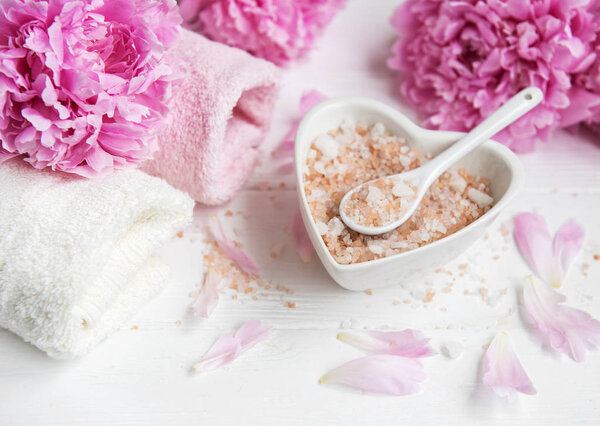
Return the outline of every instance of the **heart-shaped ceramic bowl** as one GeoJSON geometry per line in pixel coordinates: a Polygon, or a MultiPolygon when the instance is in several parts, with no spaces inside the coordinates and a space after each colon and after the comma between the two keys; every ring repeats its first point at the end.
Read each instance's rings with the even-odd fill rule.
{"type": "Polygon", "coordinates": [[[411,251],[367,262],[345,265],[337,263],[331,255],[318,232],[305,196],[303,171],[308,151],[316,136],[339,127],[345,119],[372,124],[380,122],[392,133],[406,138],[409,145],[424,153],[430,153],[435,156],[461,137],[465,133],[427,130],[416,125],[400,112],[385,104],[371,99],[351,97],[327,100],[313,107],[300,122],[295,139],[295,165],[300,211],[310,239],[323,265],[334,280],[343,287],[350,290],[359,291],[385,286],[408,283],[423,274],[435,270],[463,252],[481,236],[501,211],[520,189],[523,179],[523,168],[515,154],[503,145],[489,140],[458,162],[455,166],[464,167],[470,174],[488,178],[491,183],[491,193],[495,202],[490,210],[466,227],[447,237],[411,251]]]}

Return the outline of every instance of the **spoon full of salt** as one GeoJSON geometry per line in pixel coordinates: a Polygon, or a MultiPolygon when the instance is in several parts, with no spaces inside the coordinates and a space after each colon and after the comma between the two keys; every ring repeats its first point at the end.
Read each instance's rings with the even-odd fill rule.
{"type": "Polygon", "coordinates": [[[471,131],[444,151],[422,166],[409,171],[372,180],[355,187],[346,193],[341,201],[339,210],[341,218],[348,227],[360,233],[368,235],[376,235],[388,232],[400,226],[412,216],[429,188],[444,171],[478,146],[528,112],[543,100],[543,94],[538,87],[529,87],[516,94],[471,131]]]}

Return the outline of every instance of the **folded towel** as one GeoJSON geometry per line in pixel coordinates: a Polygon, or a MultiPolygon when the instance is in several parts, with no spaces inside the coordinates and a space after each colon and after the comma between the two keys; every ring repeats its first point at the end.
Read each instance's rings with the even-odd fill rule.
{"type": "Polygon", "coordinates": [[[189,193],[195,200],[207,204],[218,204],[228,201],[244,184],[253,170],[258,154],[257,148],[267,131],[276,99],[279,69],[270,63],[253,57],[241,50],[210,41],[195,33],[183,29],[180,39],[171,52],[183,59],[188,71],[187,77],[176,90],[170,103],[173,122],[159,137],[159,150],[151,161],[144,163],[142,168],[151,174],[162,177],[175,187],[189,193]]]}
{"type": "Polygon", "coordinates": [[[157,245],[191,222],[194,202],[186,195],[172,188],[163,181],[137,170],[119,171],[105,178],[88,180],[71,175],[47,171],[39,171],[18,159],[5,162],[0,168],[0,326],[7,328],[54,357],[70,358],[84,354],[110,333],[114,331],[142,305],[159,292],[166,282],[166,269],[153,254],[157,245]]]}

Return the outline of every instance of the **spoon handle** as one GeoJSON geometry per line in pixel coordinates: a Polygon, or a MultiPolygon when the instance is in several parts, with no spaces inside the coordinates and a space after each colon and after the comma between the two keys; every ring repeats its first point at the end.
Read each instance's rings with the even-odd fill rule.
{"type": "Polygon", "coordinates": [[[456,161],[493,136],[498,132],[522,116],[540,103],[543,99],[543,93],[538,87],[528,87],[515,95],[460,140],[456,142],[447,149],[435,157],[425,165],[429,169],[427,186],[436,179],[449,167],[456,161]]]}

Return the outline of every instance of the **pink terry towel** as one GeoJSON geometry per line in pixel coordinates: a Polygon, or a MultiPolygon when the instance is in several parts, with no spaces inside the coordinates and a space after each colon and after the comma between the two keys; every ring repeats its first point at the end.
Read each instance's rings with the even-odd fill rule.
{"type": "Polygon", "coordinates": [[[262,141],[269,126],[276,98],[280,73],[278,68],[266,61],[252,57],[244,51],[211,41],[193,32],[183,30],[179,41],[173,48],[173,53],[183,59],[188,69],[187,77],[176,90],[171,101],[172,123],[159,137],[159,150],[151,160],[143,164],[142,169],[153,175],[160,176],[173,186],[187,192],[198,202],[213,205],[228,201],[244,184],[251,174],[257,159],[257,147],[262,141]]]}

